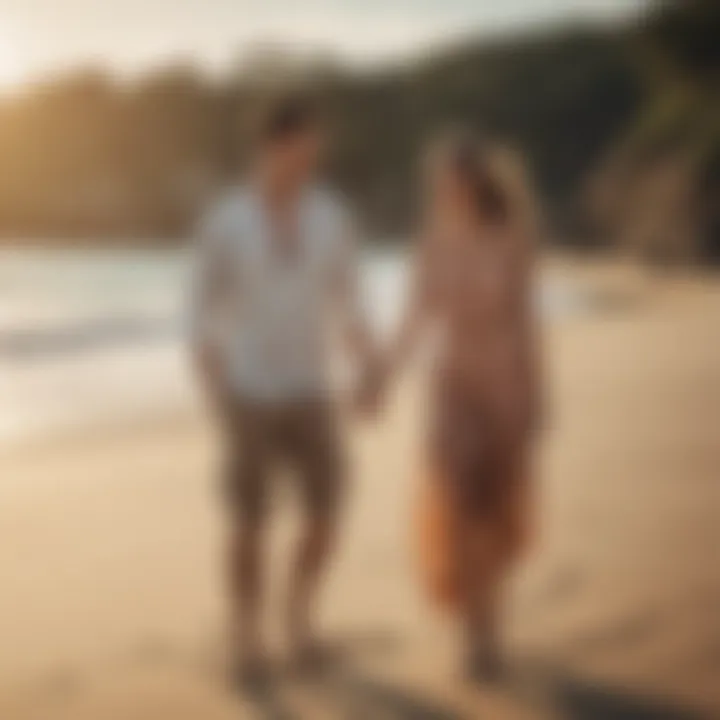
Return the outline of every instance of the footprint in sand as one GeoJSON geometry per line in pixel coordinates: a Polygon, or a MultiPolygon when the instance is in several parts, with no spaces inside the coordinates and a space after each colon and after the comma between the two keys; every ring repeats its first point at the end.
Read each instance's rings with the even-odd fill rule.
{"type": "Polygon", "coordinates": [[[553,606],[558,603],[566,602],[579,593],[584,583],[583,573],[580,565],[566,564],[550,572],[534,597],[528,599],[529,604],[535,609],[540,605],[553,606]]]}
{"type": "Polygon", "coordinates": [[[168,639],[159,637],[154,638],[147,638],[141,641],[130,649],[122,658],[122,662],[127,662],[133,665],[164,665],[178,662],[183,656],[182,649],[168,639]]]}
{"type": "Polygon", "coordinates": [[[661,626],[661,617],[658,612],[645,611],[620,619],[617,623],[596,628],[577,638],[573,641],[573,645],[586,651],[606,650],[615,646],[626,647],[631,644],[640,643],[652,636],[655,630],[661,626]]]}
{"type": "Polygon", "coordinates": [[[81,673],[68,669],[60,669],[47,675],[39,680],[36,687],[38,694],[57,702],[71,699],[74,696],[81,690],[82,684],[81,673]]]}

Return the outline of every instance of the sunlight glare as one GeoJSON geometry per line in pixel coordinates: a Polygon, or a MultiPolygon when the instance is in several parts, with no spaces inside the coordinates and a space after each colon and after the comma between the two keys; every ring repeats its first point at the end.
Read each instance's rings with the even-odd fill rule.
{"type": "Polygon", "coordinates": [[[15,90],[25,80],[25,71],[20,53],[16,45],[4,31],[0,29],[0,92],[5,92],[15,90]]]}

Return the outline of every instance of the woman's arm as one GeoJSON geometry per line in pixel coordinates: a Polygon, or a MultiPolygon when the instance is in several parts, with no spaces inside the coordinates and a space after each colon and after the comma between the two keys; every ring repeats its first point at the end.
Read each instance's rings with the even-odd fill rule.
{"type": "Polygon", "coordinates": [[[407,301],[399,327],[388,353],[386,364],[386,377],[388,378],[401,370],[415,349],[428,324],[432,309],[430,299],[431,275],[431,248],[430,241],[426,239],[421,241],[419,248],[412,262],[412,274],[407,301]]]}
{"type": "Polygon", "coordinates": [[[542,357],[542,341],[535,291],[536,271],[536,254],[545,234],[545,225],[540,208],[536,200],[537,196],[520,155],[510,148],[499,148],[494,157],[495,166],[507,190],[511,203],[511,238],[515,255],[515,319],[518,335],[521,363],[521,376],[519,380],[524,386],[528,426],[532,432],[546,425],[545,387],[542,357]]]}
{"type": "Polygon", "coordinates": [[[521,381],[526,393],[525,397],[527,412],[528,431],[534,434],[545,425],[545,416],[544,379],[539,314],[536,305],[535,286],[536,270],[535,245],[537,241],[537,234],[526,227],[521,231],[517,247],[518,256],[517,313],[522,376],[521,381]]]}

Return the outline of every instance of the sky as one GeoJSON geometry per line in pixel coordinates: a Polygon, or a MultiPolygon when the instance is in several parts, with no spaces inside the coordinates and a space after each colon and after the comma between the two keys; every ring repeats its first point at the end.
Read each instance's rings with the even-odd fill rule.
{"type": "Polygon", "coordinates": [[[180,59],[191,60],[211,72],[223,71],[256,46],[270,42],[328,51],[352,63],[371,63],[420,52],[424,47],[470,34],[487,34],[520,30],[533,26],[583,20],[608,22],[639,11],[649,0],[0,0],[0,90],[47,73],[56,74],[73,67],[99,63],[120,73],[132,73],[180,59]]]}

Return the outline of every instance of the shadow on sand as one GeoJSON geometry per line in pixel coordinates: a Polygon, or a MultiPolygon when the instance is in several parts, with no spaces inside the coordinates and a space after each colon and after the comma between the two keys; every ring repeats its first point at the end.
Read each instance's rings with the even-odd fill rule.
{"type": "Polygon", "coordinates": [[[559,709],[563,717],[573,720],[696,720],[697,715],[687,711],[656,700],[652,700],[610,690],[607,688],[576,680],[567,680],[557,689],[559,709]]]}
{"type": "Polygon", "coordinates": [[[693,711],[677,706],[666,700],[637,694],[627,690],[578,677],[565,669],[551,666],[546,663],[537,662],[514,669],[508,684],[509,693],[523,702],[526,707],[543,709],[564,720],[699,720],[700,716],[693,711]]]}
{"type": "Polygon", "coordinates": [[[321,668],[309,675],[299,675],[288,669],[278,670],[265,685],[245,691],[245,699],[250,700],[263,720],[303,720],[317,716],[350,720],[464,720],[467,716],[423,692],[417,692],[376,677],[358,667],[358,662],[382,656],[393,656],[403,643],[392,633],[379,632],[372,634],[346,638],[328,648],[321,668]],[[297,706],[297,695],[304,699],[302,711],[297,706]],[[309,708],[318,708],[311,715],[309,708]]]}
{"type": "MultiPolygon", "coordinates": [[[[249,697],[263,720],[304,720],[316,715],[298,710],[287,687],[304,687],[321,712],[318,716],[353,720],[483,720],[483,711],[469,712],[465,701],[462,710],[439,700],[424,690],[411,690],[405,685],[399,686],[343,663],[312,679],[294,679],[279,675],[262,690],[249,697]]],[[[644,697],[575,678],[561,672],[536,669],[531,678],[512,675],[504,688],[492,688],[495,693],[499,690],[507,695],[508,700],[531,714],[535,709],[540,717],[551,717],[563,720],[700,720],[699,715],[655,698],[644,697]]],[[[487,720],[502,720],[489,716],[487,720]]],[[[478,688],[477,692],[482,694],[484,689],[478,688]]],[[[461,693],[467,698],[467,689],[461,693]]]]}
{"type": "Polygon", "coordinates": [[[262,720],[305,720],[317,716],[333,718],[341,720],[464,720],[469,717],[434,699],[354,671],[341,670],[328,673],[311,680],[289,680],[278,677],[261,688],[250,691],[245,698],[251,701],[262,720]],[[304,695],[311,698],[309,706],[319,708],[313,711],[307,710],[307,702],[303,711],[299,710],[287,692],[289,686],[299,687],[304,684],[304,695]]]}

